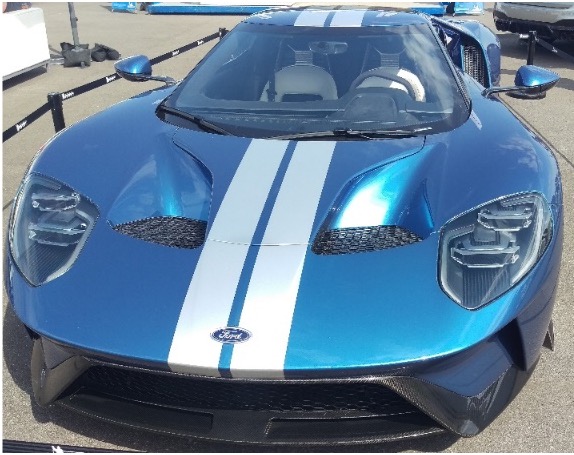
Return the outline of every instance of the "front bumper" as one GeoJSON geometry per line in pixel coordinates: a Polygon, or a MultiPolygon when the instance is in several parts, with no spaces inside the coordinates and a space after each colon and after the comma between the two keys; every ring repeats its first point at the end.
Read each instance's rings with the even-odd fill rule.
{"type": "Polygon", "coordinates": [[[60,345],[40,336],[35,341],[32,358],[32,381],[35,398],[42,405],[56,403],[104,420],[149,430],[212,440],[272,444],[309,444],[372,443],[425,435],[449,430],[462,436],[472,436],[480,432],[496,417],[521,389],[534,367],[526,371],[520,368],[520,352],[516,352],[516,325],[512,323],[497,334],[479,345],[457,354],[437,361],[421,362],[376,375],[322,379],[252,380],[187,376],[160,369],[154,370],[107,359],[60,345]]]}

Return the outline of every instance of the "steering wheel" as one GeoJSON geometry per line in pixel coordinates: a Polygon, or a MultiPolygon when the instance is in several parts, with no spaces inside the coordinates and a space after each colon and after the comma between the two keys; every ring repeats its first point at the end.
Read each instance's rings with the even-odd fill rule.
{"type": "Polygon", "coordinates": [[[349,90],[354,90],[362,83],[366,80],[370,78],[378,78],[387,80],[393,82],[397,82],[405,87],[408,93],[411,98],[416,99],[420,98],[415,91],[413,87],[412,83],[403,77],[399,76],[396,71],[386,68],[376,68],[365,72],[359,75],[352,83],[349,90]]]}

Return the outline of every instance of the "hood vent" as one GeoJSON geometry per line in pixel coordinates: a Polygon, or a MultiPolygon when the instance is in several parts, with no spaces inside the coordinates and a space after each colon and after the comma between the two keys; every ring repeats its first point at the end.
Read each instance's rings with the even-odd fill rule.
{"type": "Polygon", "coordinates": [[[196,248],[204,244],[207,225],[206,221],[192,219],[181,217],[152,217],[144,219],[120,224],[113,226],[113,229],[118,232],[145,241],[171,247],[182,248],[196,248]]]}
{"type": "Polygon", "coordinates": [[[320,255],[332,255],[356,253],[374,251],[398,247],[418,242],[422,240],[419,236],[406,229],[396,226],[370,226],[368,227],[355,227],[339,229],[326,230],[318,234],[312,247],[313,252],[320,255]]]}

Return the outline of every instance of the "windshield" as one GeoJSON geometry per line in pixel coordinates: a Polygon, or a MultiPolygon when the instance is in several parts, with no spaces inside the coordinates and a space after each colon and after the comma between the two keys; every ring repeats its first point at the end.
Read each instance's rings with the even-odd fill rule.
{"type": "MultiPolygon", "coordinates": [[[[427,134],[450,130],[466,120],[469,110],[451,69],[429,26],[424,24],[375,27],[317,27],[269,26],[244,23],[235,28],[181,84],[166,102],[166,106],[202,119],[234,135],[250,137],[275,137],[332,131],[389,132],[408,134],[427,134]]],[[[181,118],[174,123],[182,125],[181,118]]]]}

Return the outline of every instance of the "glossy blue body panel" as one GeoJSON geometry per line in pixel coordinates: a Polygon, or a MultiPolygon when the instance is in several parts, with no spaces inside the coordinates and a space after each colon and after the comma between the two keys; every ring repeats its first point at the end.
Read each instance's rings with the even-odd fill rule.
{"type": "Polygon", "coordinates": [[[136,170],[133,177],[120,192],[109,212],[108,219],[112,225],[158,216],[184,217],[192,219],[207,221],[210,207],[212,182],[209,172],[201,163],[195,160],[191,160],[184,154],[179,153],[173,145],[169,143],[150,152],[148,159],[141,164],[141,168],[136,170]],[[165,153],[165,149],[173,149],[173,153],[165,153]]]}
{"type": "Polygon", "coordinates": [[[427,185],[420,172],[413,172],[413,168],[422,171],[425,167],[425,161],[431,151],[431,147],[427,146],[415,155],[400,159],[366,172],[353,179],[348,189],[342,191],[342,198],[334,203],[336,210],[327,222],[331,229],[339,229],[353,227],[386,225],[390,226],[394,225],[406,228],[425,239],[434,229],[434,222],[427,198],[427,185]]]}
{"type": "MultiPolygon", "coordinates": [[[[552,205],[556,231],[561,227],[559,175],[555,160],[545,145],[510,114],[500,101],[481,98],[480,86],[467,77],[473,99],[474,116],[454,131],[420,138],[360,142],[346,141],[337,143],[313,227],[313,239],[335,203],[347,205],[354,198],[344,196],[352,181],[366,172],[375,173],[378,196],[389,208],[381,219],[387,224],[405,224],[425,238],[418,244],[376,252],[336,256],[307,255],[300,286],[285,363],[286,372],[330,371],[333,375],[351,371],[373,371],[461,352],[494,334],[532,304],[541,308],[550,301],[559,264],[559,243],[554,240],[542,260],[519,285],[479,311],[467,311],[449,299],[436,282],[439,230],[448,220],[476,206],[505,195],[531,191],[540,192],[552,205]],[[401,207],[411,207],[417,216],[407,217],[401,207]]],[[[31,171],[56,177],[83,194],[89,194],[102,215],[76,264],[64,276],[38,288],[31,288],[13,268],[8,286],[18,316],[33,330],[66,344],[152,364],[165,362],[185,293],[201,250],[180,250],[142,242],[114,232],[107,221],[114,212],[116,198],[151,157],[162,156],[160,161],[189,159],[194,169],[205,167],[213,181],[212,204],[209,219],[213,219],[234,172],[250,142],[247,138],[226,137],[180,129],[162,122],[154,114],[153,105],[169,93],[168,88],[127,101],[71,128],[48,145],[33,165],[31,171]],[[127,127],[139,131],[138,135],[120,135],[127,127]],[[84,166],[76,166],[80,157],[84,166]]],[[[158,189],[169,211],[171,186],[183,184],[176,179],[158,189]]],[[[545,321],[528,330],[543,333],[545,321]]],[[[333,223],[342,224],[339,216],[333,223]]]]}
{"type": "MultiPolygon", "coordinates": [[[[336,149],[317,212],[326,216],[342,189],[341,182],[345,183],[369,170],[416,153],[421,149],[424,143],[423,137],[382,142],[363,142],[359,144],[352,142],[342,142],[337,145],[336,149]]],[[[187,131],[182,129],[177,132],[174,137],[174,142],[204,164],[209,169],[213,171],[212,220],[216,213],[237,167],[250,140],[235,138],[230,140],[241,145],[237,150],[229,144],[230,139],[187,131]]],[[[313,229],[313,237],[319,227],[324,217],[318,216],[315,221],[313,229]]]]}

